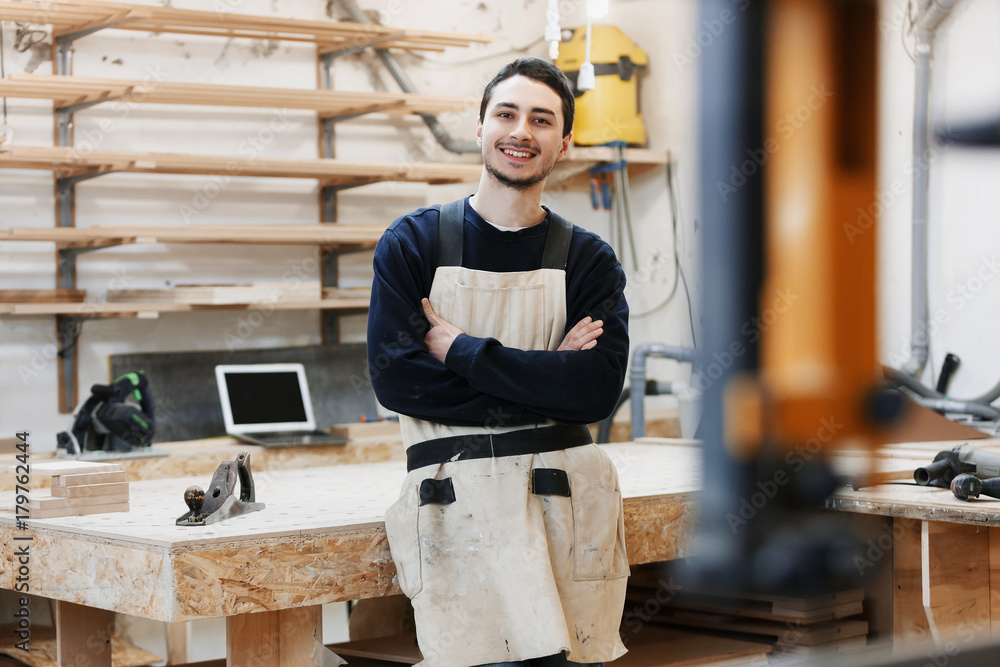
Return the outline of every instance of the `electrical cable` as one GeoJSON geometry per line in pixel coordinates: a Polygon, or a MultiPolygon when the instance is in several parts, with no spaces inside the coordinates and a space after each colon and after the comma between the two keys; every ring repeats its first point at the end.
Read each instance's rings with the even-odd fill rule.
{"type": "MultiPolygon", "coordinates": [[[[5,78],[5,49],[3,35],[3,22],[0,20],[0,78],[5,78]]],[[[6,127],[7,121],[7,97],[4,95],[2,104],[3,110],[3,117],[2,124],[6,127]]]]}
{"type": "Polygon", "coordinates": [[[692,347],[697,347],[691,298],[687,282],[681,264],[679,253],[677,228],[680,217],[679,202],[677,195],[672,160],[666,164],[666,179],[671,218],[673,251],[674,259],[674,275],[671,289],[665,298],[658,304],[649,310],[639,313],[630,313],[630,317],[639,318],[648,316],[662,309],[672,300],[676,293],[679,284],[683,284],[687,303],[692,339],[692,347]]]}
{"type": "Polygon", "coordinates": [[[906,35],[911,35],[914,27],[913,14],[913,4],[912,0],[908,0],[907,5],[906,14],[904,18],[904,24],[901,28],[901,43],[904,51],[912,62],[916,65],[915,57],[910,51],[907,46],[906,39],[906,35]]]}

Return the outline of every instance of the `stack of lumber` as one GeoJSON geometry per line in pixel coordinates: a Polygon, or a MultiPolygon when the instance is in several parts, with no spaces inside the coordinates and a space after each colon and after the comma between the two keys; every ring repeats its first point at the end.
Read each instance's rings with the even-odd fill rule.
{"type": "Polygon", "coordinates": [[[31,476],[46,475],[51,476],[50,495],[33,483],[28,506],[30,519],[40,519],[117,512],[127,512],[129,508],[129,487],[125,473],[117,464],[96,462],[65,461],[31,465],[31,476]]]}
{"type": "Polygon", "coordinates": [[[864,593],[860,588],[807,597],[800,597],[754,594],[725,595],[693,590],[690,586],[665,586],[655,566],[634,567],[629,583],[623,628],[643,622],[670,627],[697,628],[721,636],[752,638],[771,644],[776,654],[809,655],[816,653],[847,652],[863,649],[867,646],[868,624],[862,617],[864,593]]]}
{"type": "Polygon", "coordinates": [[[289,301],[319,301],[322,297],[322,289],[319,281],[301,281],[266,282],[243,285],[179,285],[171,289],[139,289],[107,290],[107,298],[108,302],[159,302],[213,305],[252,303],[274,300],[278,298],[289,301]]]}

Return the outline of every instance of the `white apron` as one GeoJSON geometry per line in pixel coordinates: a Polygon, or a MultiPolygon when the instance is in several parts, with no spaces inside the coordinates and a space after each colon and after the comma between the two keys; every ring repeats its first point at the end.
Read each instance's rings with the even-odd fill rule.
{"type": "MultiPolygon", "coordinates": [[[[616,470],[607,455],[594,443],[551,452],[440,463],[419,468],[407,474],[399,500],[387,511],[385,524],[400,588],[412,600],[423,667],[463,667],[494,662],[526,660],[567,651],[570,662],[611,662],[626,652],[618,636],[629,569],[625,551],[623,511],[616,470]],[[530,481],[533,468],[556,469],[568,473],[570,496],[532,494],[530,481]],[[454,502],[420,504],[418,493],[422,481],[452,479],[454,502]]],[[[552,269],[497,274],[454,266],[438,266],[429,298],[436,312],[472,336],[497,338],[505,347],[556,350],[565,329],[565,271],[552,269]]],[[[400,416],[405,446],[453,435],[498,433],[526,427],[452,427],[400,416]]]]}

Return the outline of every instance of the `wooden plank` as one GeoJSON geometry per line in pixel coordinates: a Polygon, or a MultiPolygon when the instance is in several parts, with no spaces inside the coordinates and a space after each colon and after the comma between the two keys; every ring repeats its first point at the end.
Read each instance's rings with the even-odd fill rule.
{"type": "MultiPolygon", "coordinates": [[[[113,497],[116,502],[127,501],[129,486],[127,482],[116,482],[114,483],[103,483],[67,486],[52,485],[51,491],[53,497],[80,499],[86,498],[95,503],[97,498],[113,497]]],[[[105,502],[111,502],[110,498],[105,502]]]]}
{"type": "Polygon", "coordinates": [[[227,305],[264,302],[276,299],[298,301],[316,301],[321,299],[322,289],[319,281],[297,281],[269,282],[240,285],[178,285],[169,289],[135,289],[107,290],[107,301],[114,303],[142,302],[149,303],[172,303],[216,305],[227,305]]]}
{"type": "Polygon", "coordinates": [[[897,656],[916,654],[930,639],[930,631],[922,601],[921,585],[922,577],[921,552],[921,522],[903,518],[895,518],[893,525],[894,541],[892,547],[893,569],[894,580],[892,605],[893,611],[893,653],[897,656]]]}
{"type": "Polygon", "coordinates": [[[408,114],[419,112],[439,113],[469,109],[478,105],[479,98],[401,93],[316,90],[132,80],[99,79],[60,75],[15,74],[0,80],[0,95],[11,97],[53,99],[58,107],[97,99],[124,98],[130,103],[175,104],[271,108],[275,99],[281,99],[282,108],[312,110],[325,115],[344,115],[368,108],[369,112],[408,114]]]}
{"type": "MultiPolygon", "coordinates": [[[[35,512],[45,510],[78,509],[89,508],[99,505],[115,504],[128,502],[128,494],[118,494],[112,497],[104,498],[82,497],[74,498],[44,495],[40,493],[32,493],[29,500],[28,507],[31,512],[30,518],[44,518],[35,512]]],[[[72,516],[72,512],[64,516],[72,516]]]]}
{"type": "Polygon", "coordinates": [[[970,633],[985,641],[990,635],[990,574],[989,531],[987,527],[960,525],[942,522],[926,521],[921,524],[922,602],[927,614],[932,636],[946,642],[961,637],[964,642],[968,642],[970,633]]]}
{"type": "Polygon", "coordinates": [[[54,302],[63,303],[82,302],[86,295],[86,291],[77,289],[55,289],[53,290],[0,290],[0,302],[19,303],[49,303],[54,302]]]}
{"type": "MultiPolygon", "coordinates": [[[[657,622],[686,627],[693,627],[717,631],[784,638],[790,643],[805,646],[817,646],[848,638],[866,636],[868,632],[868,624],[865,620],[845,619],[828,621],[807,625],[801,625],[780,621],[730,616],[724,613],[716,613],[668,608],[663,609],[653,617],[657,622]]],[[[627,617],[624,624],[628,626],[631,620],[627,617]]]]}
{"type": "MultiPolygon", "coordinates": [[[[54,462],[36,463],[31,463],[31,475],[61,475],[81,473],[87,473],[111,471],[115,471],[119,470],[118,464],[96,462],[74,461],[52,461],[54,462]]],[[[8,472],[15,472],[15,466],[11,466],[8,472]]]]}
{"type": "Polygon", "coordinates": [[[66,517],[72,517],[99,514],[125,512],[129,511],[129,502],[116,502],[118,503],[98,504],[92,503],[82,507],[41,508],[31,511],[30,516],[31,520],[38,519],[48,519],[66,517]]]}
{"type": "Polygon", "coordinates": [[[359,657],[412,665],[422,660],[422,655],[417,643],[416,633],[411,632],[379,637],[355,640],[333,644],[328,647],[340,657],[359,657]]]}
{"type": "MultiPolygon", "coordinates": [[[[712,596],[696,596],[685,591],[673,597],[670,601],[669,606],[676,609],[705,612],[788,623],[808,624],[854,616],[863,612],[863,603],[858,600],[810,610],[780,609],[765,601],[760,602],[720,598],[712,596]]],[[[629,591],[627,600],[641,602],[649,598],[640,590],[629,591]]]]}
{"type": "Polygon", "coordinates": [[[647,626],[634,636],[625,635],[628,653],[612,663],[617,667],[684,667],[696,665],[735,665],[768,664],[766,655],[772,650],[769,645],[735,638],[663,627],[647,626]]]}
{"type": "Polygon", "coordinates": [[[106,472],[75,474],[67,474],[53,475],[51,485],[54,486],[74,486],[94,484],[123,482],[127,481],[125,471],[112,471],[106,472]]]}
{"type": "Polygon", "coordinates": [[[8,2],[0,3],[0,18],[52,25],[55,36],[87,28],[106,26],[122,29],[185,34],[199,34],[223,37],[240,37],[339,44],[345,47],[355,44],[363,45],[378,37],[387,36],[393,41],[383,43],[384,47],[419,49],[450,46],[467,46],[474,43],[489,43],[493,37],[476,35],[405,29],[401,30],[376,25],[331,21],[318,21],[206,11],[177,9],[170,7],[141,7],[129,4],[76,0],[72,2],[54,2],[40,3],[8,2]]]}
{"type": "Polygon", "coordinates": [[[990,635],[994,642],[1000,637],[1000,529],[990,527],[989,532],[989,561],[990,575],[989,579],[990,591],[989,601],[991,624],[990,635]]]}
{"type": "Polygon", "coordinates": [[[111,643],[114,627],[114,613],[107,610],[93,608],[58,600],[55,605],[55,620],[57,643],[57,666],[73,667],[84,664],[90,667],[112,667],[112,647],[111,643]]]}

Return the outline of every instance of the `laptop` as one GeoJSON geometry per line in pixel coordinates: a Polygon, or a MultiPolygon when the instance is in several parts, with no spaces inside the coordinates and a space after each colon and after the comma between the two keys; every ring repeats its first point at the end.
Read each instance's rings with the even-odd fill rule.
{"type": "Polygon", "coordinates": [[[216,365],[215,372],[227,434],[245,442],[266,447],[286,447],[306,445],[341,444],[346,442],[345,438],[317,429],[315,422],[310,394],[303,363],[274,363],[270,364],[216,365]]]}

